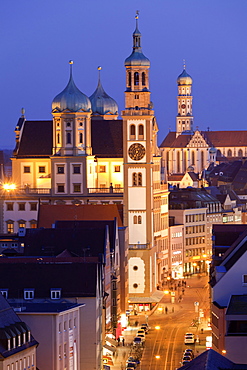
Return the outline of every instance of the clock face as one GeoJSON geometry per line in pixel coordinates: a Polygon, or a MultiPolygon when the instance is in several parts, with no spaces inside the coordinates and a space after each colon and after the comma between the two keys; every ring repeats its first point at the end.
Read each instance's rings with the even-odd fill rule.
{"type": "Polygon", "coordinates": [[[184,105],[183,103],[181,106],[182,109],[185,109],[186,107],[185,103],[184,105]]]}
{"type": "Polygon", "coordinates": [[[130,146],[128,151],[129,157],[133,160],[140,160],[144,157],[145,153],[145,148],[142,144],[138,143],[135,143],[130,146]]]}

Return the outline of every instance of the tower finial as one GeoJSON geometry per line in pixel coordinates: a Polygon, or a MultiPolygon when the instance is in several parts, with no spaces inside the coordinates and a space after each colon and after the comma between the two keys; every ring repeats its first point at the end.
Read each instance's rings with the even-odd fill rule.
{"type": "Polygon", "coordinates": [[[98,66],[97,70],[98,68],[98,81],[100,84],[100,72],[102,68],[101,66],[98,66]]]}
{"type": "Polygon", "coordinates": [[[186,67],[186,63],[184,58],[183,60],[183,68],[185,71],[186,67]]]}
{"type": "Polygon", "coordinates": [[[23,108],[21,108],[21,112],[23,119],[25,116],[25,109],[23,108]]]}
{"type": "Polygon", "coordinates": [[[71,60],[69,61],[70,69],[70,77],[72,77],[72,66],[74,62],[71,60]]]}
{"type": "Polygon", "coordinates": [[[135,14],[136,24],[136,28],[138,28],[138,22],[139,14],[139,10],[136,10],[136,16],[135,14]]]}

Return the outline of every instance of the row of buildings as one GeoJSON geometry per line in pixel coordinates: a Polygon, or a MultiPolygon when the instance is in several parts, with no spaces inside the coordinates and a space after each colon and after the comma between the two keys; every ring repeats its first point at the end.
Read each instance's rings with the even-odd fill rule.
{"type": "Polygon", "coordinates": [[[158,125],[155,118],[149,85],[149,60],[142,52],[137,16],[132,51],[125,61],[126,84],[124,110],[120,113],[116,102],[104,91],[100,77],[95,92],[89,98],[76,87],[73,75],[73,62],[70,60],[70,74],[67,86],[52,101],[52,119],[48,121],[30,121],[26,119],[24,110],[15,128],[16,144],[12,158],[12,178],[7,184],[3,169],[0,205],[0,250],[3,256],[0,260],[0,289],[5,298],[34,331],[34,337],[38,340],[37,361],[39,369],[83,368],[101,370],[104,355],[114,352],[114,341],[127,324],[127,311],[150,311],[164,294],[158,288],[168,277],[179,278],[187,274],[208,272],[212,254],[212,224],[239,224],[245,222],[245,186],[241,188],[241,194],[229,187],[229,178],[224,163],[233,159],[243,165],[247,149],[244,132],[237,133],[193,130],[192,91],[192,79],[184,69],[178,78],[178,110],[175,132],[169,132],[159,148],[157,144],[158,125]],[[53,338],[49,350],[47,337],[53,338]]]}

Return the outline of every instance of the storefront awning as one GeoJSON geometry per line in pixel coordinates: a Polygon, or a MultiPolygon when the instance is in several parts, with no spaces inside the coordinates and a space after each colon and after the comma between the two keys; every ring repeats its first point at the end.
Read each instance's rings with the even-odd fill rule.
{"type": "Polygon", "coordinates": [[[109,351],[113,353],[117,352],[116,351],[116,348],[108,345],[106,344],[102,346],[104,347],[102,348],[104,348],[109,351]]]}
{"type": "Polygon", "coordinates": [[[108,342],[112,345],[116,347],[118,344],[118,342],[112,338],[108,336],[106,336],[106,340],[105,338],[106,342],[108,342]]]}
{"type": "Polygon", "coordinates": [[[147,297],[129,297],[129,302],[133,304],[133,303],[138,304],[153,303],[157,303],[163,298],[164,294],[164,292],[162,291],[155,291],[151,296],[147,297]]]}

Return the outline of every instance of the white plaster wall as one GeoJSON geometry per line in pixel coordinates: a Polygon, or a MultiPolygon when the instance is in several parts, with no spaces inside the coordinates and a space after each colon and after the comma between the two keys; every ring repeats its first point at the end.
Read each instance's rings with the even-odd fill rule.
{"type": "Polygon", "coordinates": [[[144,293],[145,285],[145,265],[143,260],[139,257],[131,257],[129,260],[128,265],[129,263],[129,270],[128,268],[129,274],[129,293],[144,293]],[[134,288],[133,284],[137,284],[139,286],[136,288],[134,288]],[[133,269],[136,267],[138,269],[133,269]]]}
{"type": "Polygon", "coordinates": [[[129,224],[128,222],[129,228],[129,244],[138,244],[146,244],[146,213],[142,212],[129,212],[128,219],[129,217],[129,224]],[[136,214],[137,217],[140,216],[142,217],[142,223],[140,224],[134,224],[133,222],[133,218],[136,214]]]}
{"type": "Polygon", "coordinates": [[[129,207],[130,210],[146,210],[146,188],[144,187],[134,187],[128,189],[129,207]]]}

